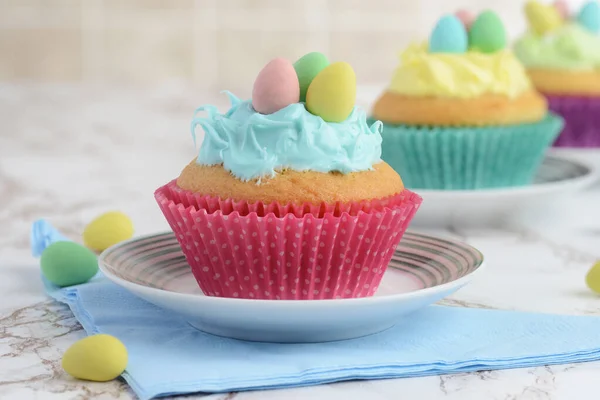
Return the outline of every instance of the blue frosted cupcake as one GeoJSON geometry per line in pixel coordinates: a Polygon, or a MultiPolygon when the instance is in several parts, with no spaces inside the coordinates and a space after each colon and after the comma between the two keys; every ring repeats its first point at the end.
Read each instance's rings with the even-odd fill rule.
{"type": "Polygon", "coordinates": [[[202,127],[205,135],[197,157],[187,164],[179,176],[156,190],[155,198],[174,233],[199,286],[207,296],[272,300],[306,300],[356,298],[374,295],[397,245],[422,201],[418,195],[404,188],[401,177],[381,159],[380,123],[367,126],[365,112],[355,106],[356,79],[352,66],[343,62],[329,63],[322,54],[310,53],[294,64],[282,58],[273,59],[260,72],[255,82],[251,100],[243,101],[230,94],[231,107],[223,114],[211,105],[199,107],[191,124],[193,136],[202,127]]]}
{"type": "Polygon", "coordinates": [[[427,44],[410,46],[401,56],[401,63],[395,72],[391,83],[375,104],[372,111],[372,118],[384,122],[383,133],[382,158],[402,176],[406,186],[410,188],[456,190],[495,188],[527,185],[531,183],[547,149],[561,130],[563,123],[561,118],[548,112],[547,102],[532,86],[522,65],[506,47],[506,35],[501,21],[494,12],[486,11],[478,16],[469,29],[455,16],[445,16],[439,20],[427,44]]]}

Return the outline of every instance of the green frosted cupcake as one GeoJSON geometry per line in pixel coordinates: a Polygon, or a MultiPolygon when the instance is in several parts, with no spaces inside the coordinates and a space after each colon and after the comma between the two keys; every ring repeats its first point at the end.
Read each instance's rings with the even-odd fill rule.
{"type": "Polygon", "coordinates": [[[410,46],[401,56],[401,61],[393,76],[391,83],[373,106],[372,118],[384,122],[382,158],[400,174],[408,188],[461,190],[492,188],[527,185],[531,183],[546,151],[562,128],[563,122],[561,118],[548,112],[547,102],[532,86],[523,67],[513,54],[505,48],[506,38],[502,23],[494,13],[488,11],[480,14],[470,27],[469,32],[458,18],[451,16],[441,18],[432,33],[428,44],[410,46]]]}

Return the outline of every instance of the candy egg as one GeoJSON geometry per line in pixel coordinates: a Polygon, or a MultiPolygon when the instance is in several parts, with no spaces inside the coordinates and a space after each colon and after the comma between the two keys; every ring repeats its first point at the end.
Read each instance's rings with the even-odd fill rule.
{"type": "Polygon", "coordinates": [[[530,26],[533,31],[539,35],[542,35],[548,32],[550,32],[561,26],[563,22],[561,15],[555,6],[542,4],[537,1],[529,1],[525,7],[525,13],[530,26]]]}
{"type": "Polygon", "coordinates": [[[85,228],[83,234],[83,241],[86,246],[96,251],[103,251],[109,247],[125,240],[129,239],[133,236],[134,230],[132,222],[128,216],[121,212],[115,211],[111,211],[101,215],[88,224],[85,228]]]}
{"type": "Polygon", "coordinates": [[[49,281],[58,286],[62,287],[85,283],[97,273],[98,269],[97,257],[91,250],[74,242],[66,241],[60,241],[51,244],[43,251],[40,258],[40,262],[42,273],[49,281]]]}
{"type": "Polygon", "coordinates": [[[439,20],[432,32],[429,42],[429,52],[434,53],[462,53],[466,52],[468,45],[467,35],[465,26],[455,15],[446,15],[439,20]]]}
{"type": "Polygon", "coordinates": [[[307,91],[306,100],[306,107],[308,111],[315,115],[319,116],[324,120],[330,122],[342,122],[350,115],[354,107],[356,99],[356,77],[353,69],[348,63],[342,62],[336,62],[323,69],[313,80],[307,91]]]}
{"type": "Polygon", "coordinates": [[[594,264],[590,269],[587,274],[585,280],[588,287],[593,291],[600,294],[600,261],[594,264]]]}
{"type": "Polygon", "coordinates": [[[300,102],[306,102],[306,93],[312,81],[319,72],[329,65],[329,62],[323,53],[316,52],[312,52],[303,56],[293,64],[295,70],[298,77],[300,90],[300,102]]]}
{"type": "Polygon", "coordinates": [[[127,351],[123,343],[113,336],[104,334],[97,334],[99,335],[90,336],[80,340],[73,344],[64,354],[62,360],[62,367],[67,373],[76,378],[85,380],[101,382],[113,380],[123,373],[127,365],[128,359],[127,351]]]}
{"type": "Polygon", "coordinates": [[[566,1],[562,0],[556,0],[553,4],[554,8],[557,10],[561,17],[565,20],[569,18],[569,7],[566,1]]]}
{"type": "Polygon", "coordinates": [[[597,33],[600,29],[600,7],[596,1],[590,1],[583,6],[580,11],[577,18],[578,22],[587,29],[595,33],[597,33]]]}
{"type": "Polygon", "coordinates": [[[294,67],[290,61],[282,58],[276,58],[268,63],[260,72],[255,81],[252,94],[252,105],[257,112],[264,114],[270,114],[299,101],[300,93],[299,81],[294,67]]]}
{"type": "Polygon", "coordinates": [[[503,23],[495,12],[491,11],[483,11],[476,19],[473,23],[469,32],[469,43],[472,49],[485,53],[493,53],[506,47],[506,32],[503,23]]]}
{"type": "Polygon", "coordinates": [[[467,10],[461,9],[456,12],[455,15],[463,24],[464,25],[467,32],[470,28],[475,19],[475,18],[474,14],[467,10]]]}

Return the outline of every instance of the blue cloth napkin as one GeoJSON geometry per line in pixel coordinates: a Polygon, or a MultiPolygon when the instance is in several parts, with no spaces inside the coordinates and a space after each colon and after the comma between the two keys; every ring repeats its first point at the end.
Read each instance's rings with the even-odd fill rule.
{"type": "MultiPolygon", "coordinates": [[[[435,306],[428,307],[410,316],[410,322],[375,335],[353,340],[315,344],[278,344],[247,342],[213,336],[196,330],[172,312],[163,310],[132,295],[99,275],[86,284],[60,289],[45,281],[48,294],[69,306],[88,334],[107,333],[119,338],[129,350],[129,364],[123,376],[142,400],[163,396],[199,392],[221,392],[294,387],[357,379],[375,379],[422,376],[472,371],[515,368],[600,360],[600,317],[571,316],[435,306]]],[[[37,230],[46,233],[39,238],[33,233],[32,249],[36,255],[48,242],[47,237],[60,237],[49,233],[54,229],[43,221],[37,221],[37,230]]]]}
{"type": "Polygon", "coordinates": [[[43,219],[33,222],[30,234],[30,239],[32,254],[35,257],[40,257],[44,249],[54,242],[63,241],[70,241],[70,240],[57,231],[53,226],[43,219]]]}

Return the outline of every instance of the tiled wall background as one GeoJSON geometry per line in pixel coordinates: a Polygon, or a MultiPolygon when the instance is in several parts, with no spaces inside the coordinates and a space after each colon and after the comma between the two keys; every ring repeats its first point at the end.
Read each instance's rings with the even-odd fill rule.
{"type": "MultiPolygon", "coordinates": [[[[272,57],[281,56],[295,59],[307,52],[317,50],[329,55],[331,60],[345,60],[353,65],[361,82],[384,81],[396,65],[398,52],[410,41],[426,38],[437,18],[443,13],[464,7],[477,11],[490,7],[499,12],[505,21],[511,37],[515,37],[524,27],[521,0],[172,0],[0,0],[0,81],[87,82],[130,84],[155,84],[171,80],[185,80],[202,87],[235,88],[248,86],[262,66],[272,57]]],[[[582,1],[572,0],[574,6],[582,1]]]]}

